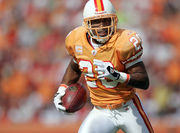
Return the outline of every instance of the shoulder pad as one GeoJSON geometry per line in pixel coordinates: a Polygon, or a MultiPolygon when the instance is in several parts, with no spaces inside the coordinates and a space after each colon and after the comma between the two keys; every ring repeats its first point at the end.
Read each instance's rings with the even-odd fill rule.
{"type": "Polygon", "coordinates": [[[78,27],[71,31],[66,37],[65,42],[66,48],[69,54],[69,55],[74,56],[74,52],[73,51],[74,45],[75,45],[77,40],[79,40],[82,36],[83,33],[88,31],[84,28],[86,27],[80,26],[82,27],[78,27]]]}
{"type": "Polygon", "coordinates": [[[116,51],[117,51],[119,58],[123,64],[126,64],[131,62],[140,58],[143,52],[142,44],[141,46],[142,41],[138,34],[135,32],[128,30],[124,30],[121,36],[118,38],[117,43],[118,43],[116,47],[116,51]]]}

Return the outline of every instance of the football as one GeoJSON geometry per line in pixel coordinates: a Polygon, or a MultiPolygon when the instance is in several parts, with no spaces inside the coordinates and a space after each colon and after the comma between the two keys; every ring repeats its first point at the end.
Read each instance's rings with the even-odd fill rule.
{"type": "Polygon", "coordinates": [[[77,84],[72,84],[66,89],[66,93],[65,94],[62,98],[62,105],[66,108],[66,112],[69,113],[73,113],[81,109],[85,104],[87,99],[87,95],[85,87],[79,83],[75,83],[77,84]]]}

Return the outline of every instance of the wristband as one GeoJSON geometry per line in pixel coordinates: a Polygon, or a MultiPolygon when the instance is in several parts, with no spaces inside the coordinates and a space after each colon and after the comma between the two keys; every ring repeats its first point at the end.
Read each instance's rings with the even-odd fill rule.
{"type": "Polygon", "coordinates": [[[128,83],[130,79],[130,74],[125,73],[123,72],[119,72],[113,69],[112,67],[108,66],[107,69],[109,72],[115,79],[116,80],[121,83],[128,83]]]}
{"type": "Polygon", "coordinates": [[[120,83],[128,83],[130,79],[130,74],[125,73],[123,72],[119,72],[120,76],[118,80],[120,83]]]}
{"type": "Polygon", "coordinates": [[[61,93],[62,95],[66,93],[65,92],[68,87],[66,84],[61,84],[58,89],[57,93],[61,93]]]}

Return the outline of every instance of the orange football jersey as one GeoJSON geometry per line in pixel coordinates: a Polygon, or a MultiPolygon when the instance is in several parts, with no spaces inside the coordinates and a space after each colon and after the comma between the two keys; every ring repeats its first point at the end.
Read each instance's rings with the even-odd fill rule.
{"type": "Polygon", "coordinates": [[[93,60],[96,59],[109,63],[109,65],[120,72],[126,72],[126,68],[130,66],[140,58],[142,54],[141,40],[135,32],[129,30],[125,30],[119,29],[117,31],[110,39],[106,44],[98,48],[94,49],[88,40],[87,34],[87,30],[83,27],[78,27],[69,33],[66,39],[66,48],[69,54],[75,59],[78,64],[80,69],[83,73],[85,77],[90,94],[91,101],[93,105],[103,107],[110,107],[114,108],[129,100],[135,96],[135,90],[124,83],[124,84],[104,78],[104,79],[97,79],[98,73],[95,69],[97,67],[93,64],[93,60]]]}

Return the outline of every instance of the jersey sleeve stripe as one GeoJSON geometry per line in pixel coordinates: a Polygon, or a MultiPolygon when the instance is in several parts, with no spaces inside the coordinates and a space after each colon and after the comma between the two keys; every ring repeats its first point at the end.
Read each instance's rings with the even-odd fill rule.
{"type": "Polygon", "coordinates": [[[132,66],[137,63],[142,61],[142,59],[140,58],[137,59],[131,62],[125,64],[125,67],[126,69],[132,66]]]}
{"type": "Polygon", "coordinates": [[[134,55],[130,57],[130,58],[125,61],[122,61],[123,64],[126,64],[135,60],[139,58],[141,58],[139,57],[143,54],[143,50],[140,51],[134,55]]]}

